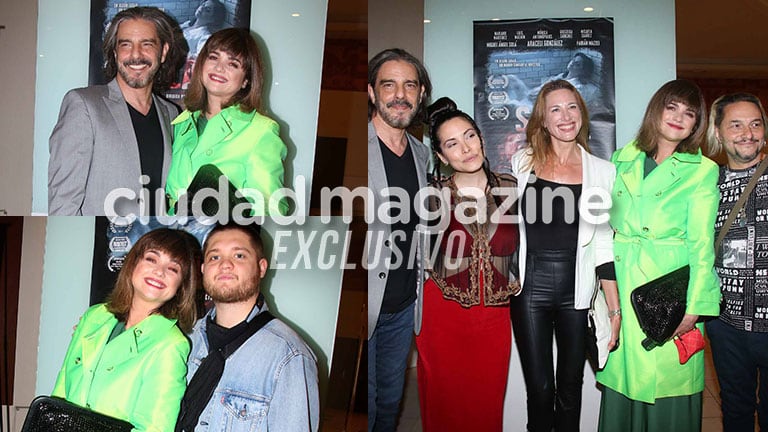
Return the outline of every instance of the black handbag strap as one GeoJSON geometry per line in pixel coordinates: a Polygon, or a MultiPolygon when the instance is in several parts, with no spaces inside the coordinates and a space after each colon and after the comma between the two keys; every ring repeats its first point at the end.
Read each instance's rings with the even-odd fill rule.
{"type": "Polygon", "coordinates": [[[181,407],[175,430],[177,432],[194,430],[201,414],[211,398],[215,389],[219,382],[223,373],[226,360],[231,355],[252,336],[274,318],[268,310],[260,313],[249,322],[242,334],[221,348],[210,352],[203,360],[190,381],[181,403],[181,407]]]}
{"type": "Polygon", "coordinates": [[[755,187],[759,179],[768,166],[768,158],[764,157],[747,184],[739,199],[731,210],[730,214],[724,223],[715,242],[715,251],[717,252],[722,242],[742,208],[745,204],[749,196],[755,187]]]}

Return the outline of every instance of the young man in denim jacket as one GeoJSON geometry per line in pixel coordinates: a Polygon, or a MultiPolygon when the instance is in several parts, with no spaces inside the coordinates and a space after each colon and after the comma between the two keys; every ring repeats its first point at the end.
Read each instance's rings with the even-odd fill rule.
{"type": "Polygon", "coordinates": [[[236,339],[246,331],[250,321],[268,310],[259,289],[260,282],[266,272],[268,263],[264,257],[262,241],[255,227],[232,224],[214,226],[205,241],[203,249],[204,259],[202,267],[204,288],[214,301],[214,308],[195,325],[191,334],[192,348],[188,362],[188,386],[176,431],[265,431],[276,432],[317,431],[319,424],[319,402],[316,357],[300,336],[279,319],[271,319],[221,362],[222,371],[220,378],[203,361],[212,353],[236,339]],[[202,386],[213,389],[213,393],[196,390],[193,381],[197,373],[205,373],[197,381],[208,381],[202,386]]]}

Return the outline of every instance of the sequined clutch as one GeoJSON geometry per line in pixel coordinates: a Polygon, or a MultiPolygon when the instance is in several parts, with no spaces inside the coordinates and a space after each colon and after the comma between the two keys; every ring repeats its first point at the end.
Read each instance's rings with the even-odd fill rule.
{"type": "Polygon", "coordinates": [[[632,305],[640,326],[647,337],[642,343],[643,347],[648,351],[663,344],[672,337],[675,330],[682,320],[685,314],[687,290],[690,276],[690,267],[687,265],[644,284],[632,291],[631,296],[632,305]]]}
{"type": "Polygon", "coordinates": [[[23,426],[21,432],[130,432],[134,426],[129,422],[92,411],[58,397],[38,396],[32,401],[23,426]]]}

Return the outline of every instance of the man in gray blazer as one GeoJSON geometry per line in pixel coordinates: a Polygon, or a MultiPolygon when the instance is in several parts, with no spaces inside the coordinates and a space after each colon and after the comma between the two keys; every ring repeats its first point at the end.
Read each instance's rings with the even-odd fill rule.
{"type": "Polygon", "coordinates": [[[119,12],[112,20],[104,39],[105,76],[111,80],[108,84],[70,90],[64,97],[58,120],[49,141],[48,193],[49,199],[48,214],[53,215],[80,215],[133,216],[163,214],[156,207],[156,201],[164,204],[164,184],[170,163],[172,135],[171,121],[178,113],[178,107],[152,93],[161,91],[171,83],[178,69],[180,54],[174,39],[174,21],[167,14],[154,7],[135,7],[119,12]],[[161,196],[154,194],[159,188],[161,196]]]}
{"type": "Polygon", "coordinates": [[[426,70],[420,61],[402,49],[388,49],[374,56],[368,64],[368,185],[374,195],[374,207],[378,216],[380,208],[389,208],[388,214],[394,220],[376,220],[369,224],[368,305],[368,431],[395,431],[408,354],[413,339],[414,319],[414,305],[418,280],[418,264],[414,252],[417,248],[416,228],[420,219],[412,202],[418,190],[426,185],[426,171],[430,150],[405,130],[423,114],[431,91],[431,84],[426,70]],[[394,191],[404,192],[401,196],[409,201],[400,205],[394,191]]]}

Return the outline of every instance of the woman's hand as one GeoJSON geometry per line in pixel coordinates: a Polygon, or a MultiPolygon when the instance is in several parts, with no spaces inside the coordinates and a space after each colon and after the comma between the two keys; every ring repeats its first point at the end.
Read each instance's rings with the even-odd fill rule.
{"type": "Polygon", "coordinates": [[[617,284],[615,280],[600,279],[600,283],[604,293],[609,312],[611,327],[611,337],[608,344],[609,353],[618,347],[620,340],[621,316],[621,310],[619,300],[617,284]]]}
{"type": "Polygon", "coordinates": [[[611,337],[608,344],[608,349],[611,353],[614,349],[618,348],[620,336],[621,322],[621,315],[617,314],[610,317],[611,331],[611,337]]]}
{"type": "Polygon", "coordinates": [[[673,333],[673,337],[678,337],[685,333],[686,333],[694,328],[699,315],[685,314],[681,322],[673,333]]]}

